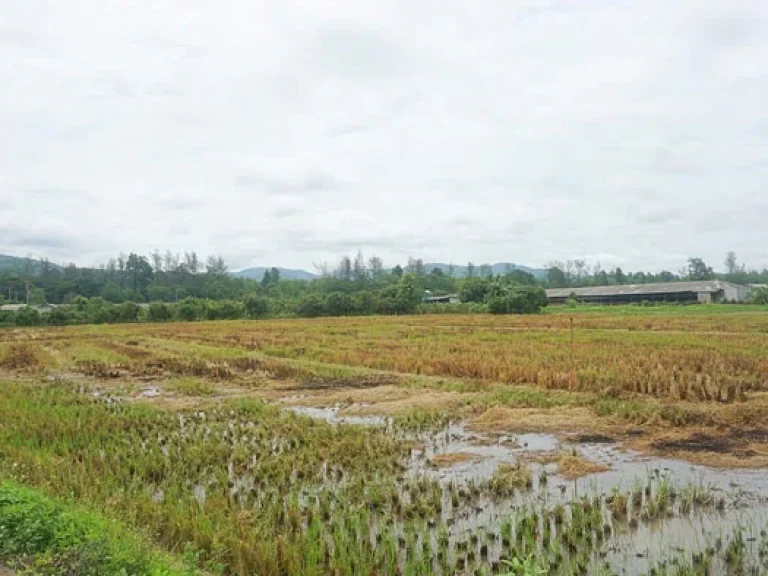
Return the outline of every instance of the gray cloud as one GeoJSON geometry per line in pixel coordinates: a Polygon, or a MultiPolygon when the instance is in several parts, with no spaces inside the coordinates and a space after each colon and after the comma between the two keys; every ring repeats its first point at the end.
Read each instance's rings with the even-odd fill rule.
{"type": "Polygon", "coordinates": [[[12,46],[25,49],[34,48],[38,45],[37,38],[31,33],[29,31],[22,28],[5,26],[0,26],[0,45],[12,46]]]}
{"type": "Polygon", "coordinates": [[[94,265],[123,250],[222,253],[234,267],[267,263],[310,268],[313,262],[337,262],[341,252],[376,252],[390,265],[412,256],[431,261],[512,261],[535,266],[554,259],[585,258],[630,269],[678,269],[694,253],[717,267],[729,248],[754,267],[768,264],[766,233],[768,158],[768,7],[761,0],[703,3],[698,0],[572,3],[492,0],[482,4],[420,0],[404,5],[366,0],[346,4],[193,0],[155,11],[142,3],[104,3],[97,0],[27,0],[0,4],[0,175],[0,253],[37,254],[94,265]]]}

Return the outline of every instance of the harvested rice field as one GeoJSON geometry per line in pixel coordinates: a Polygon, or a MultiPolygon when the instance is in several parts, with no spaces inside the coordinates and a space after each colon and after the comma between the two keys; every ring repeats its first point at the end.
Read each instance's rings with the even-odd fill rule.
{"type": "Polygon", "coordinates": [[[733,306],[561,310],[533,316],[446,315],[93,326],[0,330],[0,574],[220,574],[225,575],[426,574],[764,574],[768,565],[768,309],[733,306]]]}

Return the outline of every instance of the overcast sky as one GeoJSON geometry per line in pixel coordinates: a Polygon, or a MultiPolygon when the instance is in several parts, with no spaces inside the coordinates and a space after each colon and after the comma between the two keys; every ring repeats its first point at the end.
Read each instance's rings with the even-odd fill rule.
{"type": "Polygon", "coordinates": [[[394,265],[412,256],[431,261],[507,261],[539,267],[552,259],[585,258],[630,269],[679,269],[689,255],[701,256],[719,270],[729,248],[754,267],[768,264],[768,4],[765,0],[487,1],[193,0],[0,0],[0,252],[95,265],[122,251],[187,250],[224,255],[232,268],[268,264],[304,268],[361,250],[394,265]]]}

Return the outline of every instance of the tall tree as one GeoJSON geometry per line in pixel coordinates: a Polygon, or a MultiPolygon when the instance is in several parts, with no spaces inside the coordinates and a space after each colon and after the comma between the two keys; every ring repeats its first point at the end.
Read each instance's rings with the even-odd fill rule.
{"type": "Polygon", "coordinates": [[[184,257],[184,264],[187,271],[192,274],[196,274],[200,268],[200,264],[196,251],[190,252],[185,252],[184,257]]]}
{"type": "Polygon", "coordinates": [[[474,265],[470,260],[467,265],[467,272],[466,277],[470,279],[474,277],[475,266],[474,265]]]}
{"type": "Polygon", "coordinates": [[[561,268],[556,266],[551,266],[547,271],[547,277],[548,283],[551,288],[564,288],[568,286],[567,278],[566,278],[565,274],[561,268]]]}
{"type": "Polygon", "coordinates": [[[211,276],[220,277],[227,276],[228,268],[224,260],[221,256],[209,255],[206,261],[206,273],[211,276]]]}
{"type": "Polygon", "coordinates": [[[690,257],[688,261],[687,277],[691,280],[708,280],[714,278],[714,272],[712,268],[706,265],[702,258],[696,257],[690,257]]]}
{"type": "Polygon", "coordinates": [[[370,272],[370,274],[373,279],[378,279],[382,277],[383,271],[383,263],[381,258],[377,256],[373,256],[368,260],[368,265],[370,272]]]}
{"type": "Polygon", "coordinates": [[[352,274],[355,281],[360,282],[367,280],[367,271],[362,253],[358,249],[358,251],[353,264],[352,274]]]}
{"type": "Polygon", "coordinates": [[[349,282],[352,278],[352,265],[351,261],[349,257],[345,255],[341,258],[336,274],[338,278],[349,282]]]}

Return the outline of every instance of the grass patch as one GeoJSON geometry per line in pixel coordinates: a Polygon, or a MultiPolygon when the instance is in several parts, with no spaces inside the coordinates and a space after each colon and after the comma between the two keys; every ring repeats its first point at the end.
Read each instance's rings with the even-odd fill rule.
{"type": "Polygon", "coordinates": [[[211,382],[195,378],[183,377],[179,378],[174,378],[169,380],[164,383],[164,388],[167,390],[183,396],[210,396],[216,393],[217,388],[211,382]]]}
{"type": "Polygon", "coordinates": [[[118,525],[77,507],[60,502],[14,482],[6,481],[0,483],[0,559],[25,574],[50,575],[71,574],[81,576],[123,575],[128,576],[177,576],[198,574],[194,569],[181,569],[171,563],[168,558],[151,548],[148,544],[118,525]]]}

